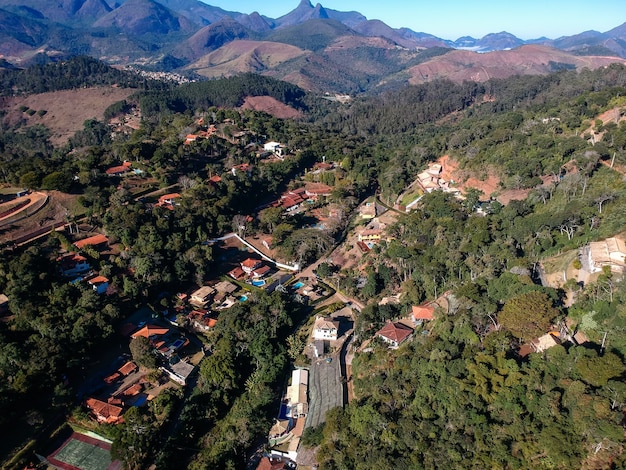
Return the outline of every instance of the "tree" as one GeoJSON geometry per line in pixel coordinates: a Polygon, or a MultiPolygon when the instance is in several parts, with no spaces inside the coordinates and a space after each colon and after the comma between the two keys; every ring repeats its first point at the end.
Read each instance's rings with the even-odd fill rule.
{"type": "Polygon", "coordinates": [[[620,376],[626,369],[621,359],[614,353],[608,352],[602,356],[582,357],[576,363],[576,369],[580,374],[583,380],[593,386],[600,387],[606,385],[609,379],[620,376]]]}
{"type": "Polygon", "coordinates": [[[156,358],[153,353],[153,349],[148,339],[140,336],[132,340],[129,345],[131,354],[136,363],[150,369],[155,369],[157,365],[156,358]]]}
{"type": "Polygon", "coordinates": [[[58,190],[64,192],[68,191],[72,183],[70,175],[67,174],[67,172],[56,171],[44,177],[41,184],[42,188],[48,190],[58,190]]]}
{"type": "Polygon", "coordinates": [[[558,316],[559,312],[552,304],[552,301],[545,293],[537,291],[517,295],[506,302],[502,311],[498,316],[499,322],[502,327],[508,330],[515,336],[526,342],[547,332],[553,321],[558,316]]]}

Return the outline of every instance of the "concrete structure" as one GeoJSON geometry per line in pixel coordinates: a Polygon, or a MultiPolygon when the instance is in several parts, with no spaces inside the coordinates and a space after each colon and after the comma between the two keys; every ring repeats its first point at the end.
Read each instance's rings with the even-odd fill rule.
{"type": "Polygon", "coordinates": [[[589,266],[592,272],[600,272],[604,266],[608,266],[612,272],[619,273],[623,273],[626,266],[626,245],[624,241],[616,237],[612,237],[602,241],[590,243],[588,252],[589,260],[589,266]]]}

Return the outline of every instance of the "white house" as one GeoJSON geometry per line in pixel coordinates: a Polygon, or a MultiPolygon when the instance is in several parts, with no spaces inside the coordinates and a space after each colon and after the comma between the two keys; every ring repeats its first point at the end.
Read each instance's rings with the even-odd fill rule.
{"type": "Polygon", "coordinates": [[[314,325],[313,334],[313,338],[316,340],[337,340],[339,324],[339,322],[333,320],[329,317],[317,317],[314,325]]]}
{"type": "Polygon", "coordinates": [[[284,147],[282,143],[272,141],[264,144],[264,151],[273,153],[277,156],[279,157],[283,157],[283,149],[284,147]]]}

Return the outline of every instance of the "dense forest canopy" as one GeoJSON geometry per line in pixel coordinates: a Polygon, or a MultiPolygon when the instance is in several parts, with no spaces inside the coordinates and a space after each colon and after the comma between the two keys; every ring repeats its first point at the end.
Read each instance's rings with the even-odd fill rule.
{"type": "MultiPolygon", "coordinates": [[[[321,259],[359,223],[352,210],[371,195],[392,205],[427,164],[446,154],[457,161],[461,170],[481,178],[496,175],[501,183],[492,195],[469,190],[463,200],[438,190],[423,196],[413,211],[402,215],[387,229],[389,236],[365,254],[358,270],[322,263],[317,274],[366,305],[354,324],[355,345],[373,344],[354,358],[353,371],[356,399],[344,408],[329,411],[324,427],[308,432],[304,443],[317,446],[321,468],[623,468],[626,339],[626,286],[621,277],[605,270],[592,283],[547,287],[541,283],[541,261],[619,233],[626,227],[626,190],[620,169],[626,162],[626,67],[615,65],[594,71],[563,71],[544,77],[516,77],[479,84],[437,81],[341,104],[311,95],[292,85],[253,75],[158,89],[82,57],[68,63],[2,74],[3,89],[34,93],[74,86],[121,83],[138,87],[138,94],[110,108],[107,117],[122,116],[136,107],[144,114],[138,130],[113,135],[109,123],[91,119],[63,148],[51,146],[47,128],[3,125],[0,135],[0,175],[5,183],[37,190],[59,190],[76,195],[79,211],[67,215],[69,224],[87,223],[105,232],[120,249],[112,255],[85,250],[91,264],[112,279],[112,295],[99,296],[85,286],[68,284],[55,270],[58,252],[72,247],[67,233],[56,233],[28,247],[6,247],[0,260],[0,292],[9,296],[11,317],[0,323],[0,424],[45,411],[81,418],[75,408],[82,370],[109,348],[121,348],[115,332],[133,310],[148,305],[158,312],[173,306],[172,294],[202,284],[221,268],[219,256],[208,240],[234,230],[272,234],[277,252],[286,260],[307,263],[321,259]],[[400,318],[410,307],[437,298],[446,291],[454,300],[446,313],[409,344],[391,352],[372,336],[389,320],[400,318]],[[330,200],[340,214],[337,223],[320,232],[305,215],[288,216],[270,203],[283,192],[313,181],[331,186],[330,200]],[[587,346],[561,345],[521,360],[517,348],[568,317],[591,339],[587,346]],[[142,190],[104,171],[126,160],[165,189],[175,187],[181,194],[174,211],[156,206],[142,190]],[[281,120],[267,114],[236,108],[249,96],[271,96],[309,114],[300,120],[281,120]],[[292,152],[289,158],[264,163],[256,150],[269,140],[279,141],[292,152]],[[504,205],[497,201],[498,191],[528,190],[524,198],[504,205]],[[198,130],[199,122],[216,128],[214,134],[186,144],[186,136],[198,130]],[[312,167],[320,162],[337,164],[332,173],[313,174],[312,167]],[[402,293],[400,304],[379,305],[380,297],[402,293]],[[616,119],[595,120],[609,110],[616,119]],[[600,348],[605,331],[609,342],[600,348]]],[[[114,454],[132,468],[185,466],[189,468],[242,468],[272,423],[289,360],[299,357],[295,332],[313,310],[283,293],[256,294],[221,314],[216,328],[202,341],[207,354],[200,364],[198,382],[191,392],[162,394],[152,407],[132,410],[122,426],[101,425],[98,430],[114,440],[114,454]]],[[[140,357],[142,344],[136,343],[132,351],[140,357]]]]}

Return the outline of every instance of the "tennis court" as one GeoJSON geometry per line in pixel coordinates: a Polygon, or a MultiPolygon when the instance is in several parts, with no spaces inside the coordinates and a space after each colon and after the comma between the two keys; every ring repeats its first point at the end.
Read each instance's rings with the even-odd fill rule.
{"type": "Polygon", "coordinates": [[[108,442],[78,433],[73,433],[71,437],[65,441],[63,445],[48,457],[48,461],[56,467],[65,470],[117,470],[121,469],[121,464],[118,460],[112,462],[110,452],[111,446],[108,442]]]}

